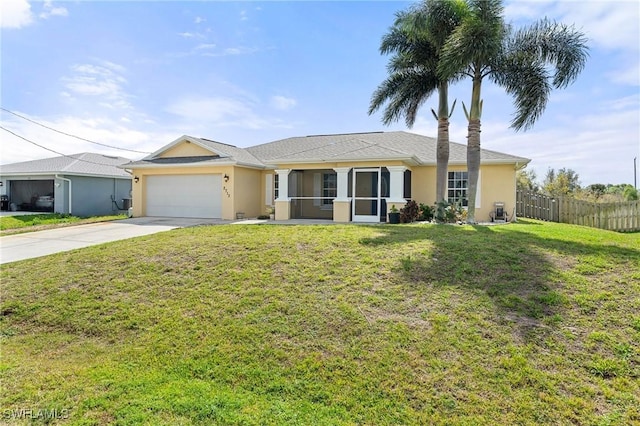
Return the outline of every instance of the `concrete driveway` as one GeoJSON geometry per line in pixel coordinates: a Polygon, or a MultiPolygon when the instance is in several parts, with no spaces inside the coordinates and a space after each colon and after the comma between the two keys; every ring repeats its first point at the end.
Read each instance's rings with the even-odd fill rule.
{"type": "Polygon", "coordinates": [[[143,217],[91,224],[81,225],[0,237],[0,264],[8,263],[76,249],[113,241],[148,235],[173,229],[193,226],[229,223],[228,221],[209,219],[143,217]]]}

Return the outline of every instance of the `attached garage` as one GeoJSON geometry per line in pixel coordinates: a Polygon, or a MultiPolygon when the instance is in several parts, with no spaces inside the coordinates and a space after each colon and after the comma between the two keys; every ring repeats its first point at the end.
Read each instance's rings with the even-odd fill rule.
{"type": "Polygon", "coordinates": [[[177,217],[208,218],[222,218],[222,174],[188,174],[186,175],[150,175],[146,177],[145,191],[146,195],[146,216],[177,217]]]}
{"type": "Polygon", "coordinates": [[[54,210],[54,179],[45,179],[43,180],[8,180],[9,184],[9,196],[10,202],[15,209],[19,210],[39,212],[48,212],[52,213],[54,210]]]}

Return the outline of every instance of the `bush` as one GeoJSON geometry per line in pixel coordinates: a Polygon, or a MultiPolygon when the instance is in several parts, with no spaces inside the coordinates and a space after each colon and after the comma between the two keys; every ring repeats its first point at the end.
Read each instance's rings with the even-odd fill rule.
{"type": "Polygon", "coordinates": [[[435,214],[435,218],[438,223],[447,223],[466,222],[468,212],[460,204],[456,205],[450,203],[444,200],[436,203],[435,214]]]}
{"type": "Polygon", "coordinates": [[[414,200],[410,200],[400,211],[400,219],[401,223],[409,223],[413,222],[418,219],[419,215],[419,209],[417,204],[414,200]]]}
{"type": "Polygon", "coordinates": [[[420,202],[419,207],[419,215],[418,220],[423,221],[429,221],[433,220],[435,208],[432,206],[426,205],[420,202]]]}

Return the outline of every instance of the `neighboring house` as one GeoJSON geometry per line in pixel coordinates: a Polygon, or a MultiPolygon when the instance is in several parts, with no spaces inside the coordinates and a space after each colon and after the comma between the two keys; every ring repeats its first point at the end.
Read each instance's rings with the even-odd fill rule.
{"type": "Polygon", "coordinates": [[[131,196],[131,175],[117,166],[131,161],[130,159],[93,153],[78,154],[10,164],[0,166],[0,194],[7,196],[9,209],[40,212],[66,213],[84,217],[100,215],[110,215],[118,212],[123,207],[122,200],[131,196]]]}
{"type": "MultiPolygon", "coordinates": [[[[401,209],[408,199],[431,205],[435,204],[436,156],[436,139],[406,132],[373,132],[368,133],[324,135],[289,138],[244,149],[206,139],[182,136],[144,159],[120,166],[133,171],[133,216],[165,216],[234,219],[239,216],[254,217],[265,213],[269,206],[274,206],[277,221],[293,218],[328,219],[338,222],[362,221],[367,222],[385,221],[391,204],[401,209]]],[[[480,221],[489,220],[496,202],[504,203],[507,213],[515,208],[516,171],[529,163],[529,159],[482,149],[476,217],[480,221]]],[[[465,145],[450,143],[448,201],[466,205],[467,178],[465,145]]]]}

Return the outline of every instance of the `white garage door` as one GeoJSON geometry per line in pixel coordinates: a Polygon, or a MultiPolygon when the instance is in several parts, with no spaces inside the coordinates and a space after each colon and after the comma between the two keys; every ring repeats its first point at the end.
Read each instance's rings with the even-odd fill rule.
{"type": "Polygon", "coordinates": [[[210,174],[206,175],[166,175],[148,176],[146,180],[146,216],[181,217],[206,218],[221,218],[221,206],[222,200],[221,191],[221,174],[210,174]]]}

